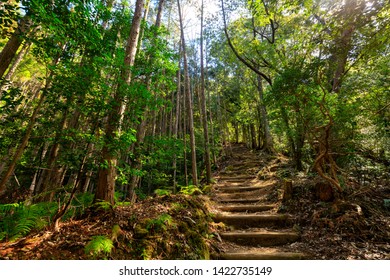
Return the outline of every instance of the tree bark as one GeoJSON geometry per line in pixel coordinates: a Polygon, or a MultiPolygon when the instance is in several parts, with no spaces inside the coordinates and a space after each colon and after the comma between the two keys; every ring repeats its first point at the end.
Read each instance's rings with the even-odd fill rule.
{"type": "Polygon", "coordinates": [[[46,88],[43,93],[42,93],[37,105],[34,110],[30,118],[30,121],[25,133],[20,144],[17,149],[15,154],[8,168],[1,181],[0,182],[0,195],[4,193],[5,191],[6,185],[9,179],[12,175],[16,166],[26,147],[30,138],[33,129],[35,124],[36,119],[43,103],[45,96],[46,88]]]}
{"type": "Polygon", "coordinates": [[[259,103],[261,118],[261,122],[263,130],[264,138],[264,142],[263,149],[269,153],[273,153],[274,152],[273,139],[270,130],[269,120],[267,111],[266,107],[264,103],[264,95],[262,81],[262,77],[259,75],[257,75],[257,82],[258,82],[257,86],[259,97],[259,103]]]}
{"type": "MultiPolygon", "coordinates": [[[[123,87],[119,84],[116,90],[112,104],[112,108],[108,116],[108,120],[105,130],[105,144],[102,151],[102,157],[100,166],[98,172],[97,186],[94,200],[97,201],[102,200],[114,205],[114,198],[116,175],[116,169],[118,158],[116,147],[112,147],[113,140],[115,140],[116,134],[121,128],[121,123],[124,113],[124,101],[123,103],[124,96],[123,87]]],[[[128,85],[131,83],[131,68],[134,64],[137,48],[142,16],[144,5],[144,0],[137,0],[136,5],[126,49],[124,63],[124,68],[121,74],[121,81],[128,85]]]]}
{"type": "Polygon", "coordinates": [[[201,22],[200,45],[200,54],[201,74],[201,78],[200,98],[201,104],[201,111],[203,123],[204,144],[205,154],[206,179],[206,183],[209,184],[211,181],[211,170],[210,151],[209,134],[208,130],[207,113],[206,105],[205,90],[205,80],[204,57],[203,52],[204,54],[203,39],[203,25],[204,1],[202,0],[201,17],[201,22]]]}
{"type": "Polygon", "coordinates": [[[11,37],[6,44],[0,54],[0,78],[2,78],[15,56],[23,41],[22,37],[21,36],[28,30],[29,26],[29,20],[26,15],[20,21],[17,28],[14,32],[11,37]]]}
{"type": "MultiPolygon", "coordinates": [[[[181,74],[180,70],[181,62],[181,55],[179,58],[179,65],[177,73],[177,87],[176,106],[175,117],[173,129],[173,137],[175,141],[175,143],[178,137],[178,133],[179,121],[180,113],[181,85],[181,74]]],[[[177,174],[177,155],[175,151],[173,161],[173,192],[176,193],[177,191],[177,178],[176,180],[177,174]]],[[[181,47],[179,43],[179,45],[179,52],[180,54],[180,49],[181,47]]]]}
{"type": "Polygon", "coordinates": [[[179,15],[180,26],[181,32],[181,37],[183,57],[184,68],[185,78],[186,90],[186,94],[188,105],[188,115],[189,121],[190,141],[191,155],[192,163],[192,177],[193,185],[198,185],[197,167],[196,154],[195,135],[194,131],[193,110],[192,97],[191,95],[190,82],[186,50],[185,38],[184,33],[184,29],[181,10],[180,4],[180,0],[177,0],[179,15]]]}
{"type": "MultiPolygon", "coordinates": [[[[139,147],[141,143],[143,143],[145,136],[148,117],[150,114],[150,110],[148,106],[145,106],[144,110],[143,115],[139,120],[139,124],[137,128],[136,141],[131,149],[135,156],[135,161],[131,164],[132,169],[141,169],[141,163],[139,160],[139,147]]],[[[138,184],[139,180],[139,176],[135,174],[131,176],[129,185],[126,191],[129,196],[131,201],[135,201],[135,195],[134,191],[138,184]]],[[[159,3],[158,12],[156,17],[155,26],[157,28],[159,28],[161,24],[161,17],[165,0],[160,0],[159,3]]],[[[146,85],[148,90],[150,90],[151,84],[151,75],[148,75],[146,79],[146,85]]],[[[149,59],[150,63],[153,63],[154,57],[153,54],[149,59]]],[[[157,36],[157,31],[154,35],[157,36]]],[[[156,113],[154,111],[152,115],[156,113]]]]}

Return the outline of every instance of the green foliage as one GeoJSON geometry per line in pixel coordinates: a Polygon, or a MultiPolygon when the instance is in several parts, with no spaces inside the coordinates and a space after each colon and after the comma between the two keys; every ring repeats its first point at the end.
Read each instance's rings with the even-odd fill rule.
{"type": "Polygon", "coordinates": [[[203,193],[201,189],[198,187],[194,185],[190,185],[186,186],[181,186],[180,189],[180,193],[187,195],[198,195],[203,193]]]}
{"type": "Polygon", "coordinates": [[[79,194],[75,195],[69,208],[63,217],[62,220],[68,220],[68,219],[76,217],[82,214],[86,209],[92,205],[93,201],[94,195],[90,193],[81,193],[83,194],[79,194]]]}
{"type": "Polygon", "coordinates": [[[12,2],[13,1],[3,2],[3,0],[0,4],[0,34],[0,38],[3,38],[10,35],[14,29],[16,20],[20,17],[19,8],[17,4],[12,2]]]}
{"type": "Polygon", "coordinates": [[[40,230],[49,224],[52,216],[57,211],[57,205],[54,203],[43,203],[35,204],[27,206],[23,203],[16,203],[12,204],[0,204],[0,240],[6,239],[7,240],[15,240],[28,234],[33,230],[40,230]]]}
{"type": "Polygon", "coordinates": [[[110,202],[104,201],[98,201],[94,203],[93,206],[96,210],[99,210],[108,211],[112,210],[112,206],[110,202]]]}
{"type": "Polygon", "coordinates": [[[154,193],[159,196],[169,195],[172,194],[172,191],[167,189],[158,189],[154,190],[154,193]]]}
{"type": "Polygon", "coordinates": [[[157,232],[157,231],[162,230],[167,230],[168,227],[175,226],[175,224],[173,221],[172,216],[166,213],[163,213],[158,217],[154,219],[149,220],[146,225],[146,229],[149,230],[153,230],[157,232]]]}
{"type": "Polygon", "coordinates": [[[99,236],[94,236],[91,241],[89,241],[85,247],[85,254],[90,255],[94,257],[98,257],[100,256],[107,257],[111,252],[114,247],[113,241],[109,238],[105,236],[101,235],[97,235],[99,236]]]}

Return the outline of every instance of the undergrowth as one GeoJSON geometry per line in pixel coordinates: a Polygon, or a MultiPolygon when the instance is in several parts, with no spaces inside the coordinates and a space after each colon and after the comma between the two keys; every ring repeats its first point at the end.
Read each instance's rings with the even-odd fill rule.
{"type": "MultiPolygon", "coordinates": [[[[63,205],[66,198],[63,198],[60,203],[54,202],[42,202],[29,205],[23,202],[8,204],[0,204],[0,241],[13,241],[25,236],[32,231],[38,231],[43,229],[51,224],[53,216],[57,213],[59,206],[63,205]]],[[[62,220],[69,220],[83,213],[86,208],[92,204],[93,196],[92,194],[85,193],[77,196],[73,199],[72,203],[62,220]]]]}
{"type": "Polygon", "coordinates": [[[106,236],[100,235],[96,236],[93,236],[91,241],[85,246],[85,253],[95,258],[98,257],[102,257],[104,258],[108,256],[111,252],[114,247],[113,242],[111,239],[106,236]]]}

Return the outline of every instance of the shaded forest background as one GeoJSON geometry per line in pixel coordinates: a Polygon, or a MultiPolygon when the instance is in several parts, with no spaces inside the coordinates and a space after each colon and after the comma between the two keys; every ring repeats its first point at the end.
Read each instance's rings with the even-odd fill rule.
{"type": "MultiPolygon", "coordinates": [[[[139,0],[135,1],[55,0],[38,0],[22,1],[9,0],[0,2],[0,203],[1,217],[8,217],[21,209],[34,209],[46,218],[25,223],[25,228],[14,229],[9,223],[0,223],[0,241],[25,235],[34,225],[43,227],[50,223],[57,225],[59,219],[76,215],[94,202],[110,204],[130,204],[155,194],[183,193],[190,194],[202,192],[213,182],[212,174],[229,154],[229,143],[244,143],[250,148],[272,154],[280,153],[290,157],[293,169],[280,176],[287,178],[299,174],[321,181],[320,198],[325,201],[340,199],[365,187],[388,189],[390,158],[390,51],[389,38],[390,5],[386,0],[350,0],[340,1],[318,0],[225,0],[214,2],[205,1],[139,0]]],[[[384,198],[382,207],[389,207],[390,199],[384,198]]]]}

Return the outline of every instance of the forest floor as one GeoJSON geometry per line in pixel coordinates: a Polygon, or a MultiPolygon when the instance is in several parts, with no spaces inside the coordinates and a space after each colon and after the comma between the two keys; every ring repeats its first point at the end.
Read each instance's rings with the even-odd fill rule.
{"type": "MultiPolygon", "coordinates": [[[[242,234],[249,233],[248,227],[239,228],[221,223],[221,200],[235,197],[228,193],[221,199],[221,188],[254,187],[258,189],[250,190],[250,196],[259,201],[251,203],[256,207],[260,205],[273,205],[266,213],[273,217],[289,216],[286,227],[278,230],[283,233],[292,232],[287,243],[268,247],[270,252],[275,248],[280,251],[295,254],[296,258],[317,259],[390,259],[390,210],[384,201],[390,199],[390,189],[386,181],[380,184],[360,186],[352,177],[346,184],[346,193],[343,199],[326,202],[319,200],[317,185],[319,178],[298,172],[293,169],[289,159],[281,155],[273,156],[257,151],[252,151],[241,145],[232,145],[233,155],[221,161],[220,168],[215,174],[216,184],[205,189],[201,195],[166,195],[150,197],[133,205],[122,203],[113,207],[102,204],[98,208],[88,209],[80,216],[61,222],[59,231],[55,231],[48,227],[34,231],[22,238],[0,242],[0,259],[123,259],[220,259],[228,252],[255,251],[263,248],[250,242],[242,244],[225,240],[226,236],[237,231],[242,234]],[[292,198],[282,202],[283,186],[285,179],[291,180],[293,187],[292,198]],[[300,236],[296,241],[295,233],[300,236]]],[[[250,216],[263,215],[253,210],[250,216]]],[[[276,227],[266,228],[268,233],[276,227]]],[[[230,202],[227,206],[237,204],[230,202]]]]}

